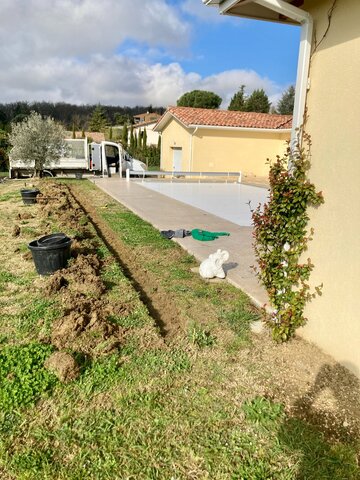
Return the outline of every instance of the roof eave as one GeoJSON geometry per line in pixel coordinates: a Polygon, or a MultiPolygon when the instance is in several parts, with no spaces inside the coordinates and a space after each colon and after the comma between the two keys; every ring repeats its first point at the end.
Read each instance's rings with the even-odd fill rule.
{"type": "MultiPolygon", "coordinates": [[[[285,16],[257,3],[256,0],[202,0],[206,6],[218,7],[220,14],[225,15],[234,16],[252,19],[288,24],[299,25],[298,21],[292,18],[285,16]]],[[[293,4],[294,0],[282,0],[290,5],[290,9],[293,4]]],[[[303,0],[296,0],[296,4],[301,4],[303,0]]]]}
{"type": "Polygon", "coordinates": [[[176,120],[185,128],[189,128],[189,125],[186,124],[177,117],[173,112],[169,111],[167,111],[160,119],[153,129],[153,131],[160,132],[164,129],[166,125],[170,122],[171,118],[175,119],[176,120]]]}
{"type": "Polygon", "coordinates": [[[208,125],[190,124],[187,128],[208,129],[228,130],[245,131],[261,132],[272,133],[291,133],[291,128],[272,128],[250,127],[244,127],[228,126],[208,125]]]}

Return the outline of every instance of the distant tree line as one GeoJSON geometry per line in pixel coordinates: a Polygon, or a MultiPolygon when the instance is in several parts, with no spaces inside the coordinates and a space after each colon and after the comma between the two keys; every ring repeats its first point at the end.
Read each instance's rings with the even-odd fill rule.
{"type": "MultiPolygon", "coordinates": [[[[55,103],[47,102],[34,102],[30,103],[20,101],[7,104],[0,103],[0,128],[5,125],[9,125],[12,122],[17,122],[21,121],[33,111],[37,112],[44,117],[48,116],[61,123],[68,130],[72,130],[74,125],[77,130],[88,130],[91,118],[95,110],[99,105],[75,105],[62,102],[55,103]]],[[[122,106],[100,105],[109,126],[120,125],[127,123],[131,124],[134,115],[152,110],[160,114],[164,113],[165,107],[142,106],[138,105],[134,107],[122,106]]]]}

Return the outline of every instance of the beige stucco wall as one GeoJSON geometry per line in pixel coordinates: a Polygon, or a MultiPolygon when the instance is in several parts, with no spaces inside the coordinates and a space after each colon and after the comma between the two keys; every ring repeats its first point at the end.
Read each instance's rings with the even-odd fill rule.
{"type": "Polygon", "coordinates": [[[236,130],[198,129],[195,133],[193,129],[187,129],[173,118],[162,132],[161,169],[166,170],[172,170],[172,147],[182,147],[183,155],[182,170],[193,171],[207,171],[211,172],[222,171],[231,171],[236,172],[241,171],[245,174],[255,175],[263,177],[267,175],[269,166],[265,163],[267,158],[275,159],[277,154],[282,155],[286,149],[286,142],[290,137],[290,133],[282,132],[277,133],[261,132],[253,132],[236,130]]]}
{"type": "Polygon", "coordinates": [[[182,148],[182,163],[181,170],[185,171],[189,171],[191,152],[191,138],[190,131],[185,128],[175,119],[171,119],[161,133],[161,152],[160,169],[167,171],[173,171],[173,148],[182,148]]]}
{"type": "MultiPolygon", "coordinates": [[[[317,297],[306,310],[306,315],[309,320],[302,333],[307,339],[312,340],[360,377],[360,89],[360,0],[339,0],[336,5],[328,34],[312,57],[310,73],[311,85],[307,100],[308,116],[306,127],[312,138],[312,164],[310,176],[316,187],[324,192],[325,204],[311,212],[311,224],[315,230],[314,240],[310,244],[308,253],[315,266],[311,279],[313,285],[324,283],[322,297],[317,297]]],[[[304,7],[314,16],[316,37],[319,41],[327,27],[327,13],[333,0],[307,0],[304,7]]]]}
{"type": "Polygon", "coordinates": [[[158,132],[152,130],[156,126],[156,122],[152,123],[145,126],[134,127],[134,135],[135,133],[139,139],[140,132],[146,130],[147,140],[147,142],[146,142],[148,146],[153,145],[157,146],[158,144],[159,136],[160,136],[158,132]]]}
{"type": "Polygon", "coordinates": [[[269,166],[266,162],[267,158],[275,159],[276,155],[282,155],[285,151],[287,147],[286,141],[290,139],[290,133],[253,132],[249,131],[231,130],[200,129],[194,134],[193,147],[194,151],[193,158],[193,171],[241,171],[246,175],[254,175],[263,177],[268,175],[269,166]]]}

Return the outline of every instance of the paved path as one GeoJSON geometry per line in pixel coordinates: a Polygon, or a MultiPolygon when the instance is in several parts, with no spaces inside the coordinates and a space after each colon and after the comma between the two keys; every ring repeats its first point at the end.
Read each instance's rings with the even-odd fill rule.
{"type": "Polygon", "coordinates": [[[225,231],[230,233],[230,237],[220,237],[212,242],[201,242],[189,237],[174,240],[190,253],[194,255],[200,262],[220,248],[228,251],[230,255],[229,262],[225,266],[228,281],[248,294],[254,303],[258,306],[262,306],[269,301],[265,289],[259,285],[258,281],[251,267],[255,262],[252,246],[252,227],[242,227],[231,222],[148,189],[133,181],[128,182],[124,179],[116,178],[97,178],[92,180],[97,186],[143,219],[147,221],[160,230],[175,230],[181,228],[190,230],[197,228],[212,231],[225,231]]]}

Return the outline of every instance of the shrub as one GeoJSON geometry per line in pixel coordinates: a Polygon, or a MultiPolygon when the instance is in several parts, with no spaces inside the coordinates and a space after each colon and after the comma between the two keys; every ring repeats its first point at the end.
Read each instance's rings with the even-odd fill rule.
{"type": "Polygon", "coordinates": [[[314,231],[307,233],[308,215],[308,206],[319,206],[323,201],[322,193],[315,190],[315,186],[307,180],[306,173],[310,167],[309,157],[311,144],[309,136],[304,133],[304,141],[305,147],[298,147],[295,154],[288,148],[286,153],[281,159],[278,155],[276,162],[271,165],[269,177],[270,183],[270,197],[268,203],[264,205],[263,211],[259,206],[252,214],[254,229],[254,245],[255,253],[258,263],[258,276],[267,290],[272,304],[275,308],[274,312],[271,316],[267,316],[265,321],[271,327],[274,338],[279,341],[284,341],[294,335],[296,328],[305,324],[306,320],[303,314],[306,303],[317,294],[321,294],[321,286],[316,288],[311,294],[308,282],[313,266],[309,258],[304,264],[299,262],[314,231]]]}

